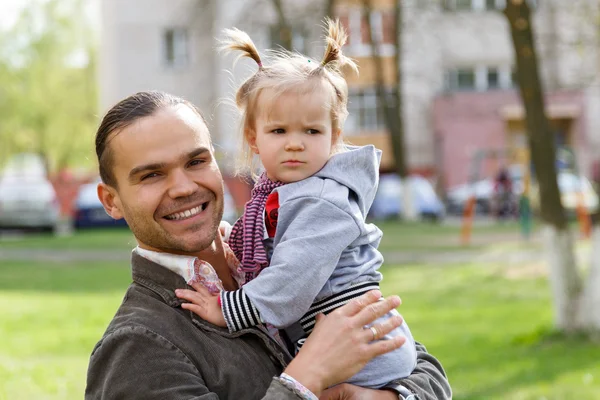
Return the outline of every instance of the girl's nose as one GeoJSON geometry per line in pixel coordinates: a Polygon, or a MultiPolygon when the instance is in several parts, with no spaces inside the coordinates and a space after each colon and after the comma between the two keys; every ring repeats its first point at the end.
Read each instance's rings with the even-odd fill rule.
{"type": "Polygon", "coordinates": [[[289,138],[290,139],[286,142],[285,149],[287,151],[300,151],[304,150],[304,146],[302,140],[296,137],[293,136],[289,138]]]}

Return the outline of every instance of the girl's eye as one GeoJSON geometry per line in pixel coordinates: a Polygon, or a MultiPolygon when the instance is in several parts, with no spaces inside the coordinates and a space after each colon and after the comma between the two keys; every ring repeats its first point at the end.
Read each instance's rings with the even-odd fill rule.
{"type": "Polygon", "coordinates": [[[308,129],[308,131],[307,132],[312,135],[317,134],[321,133],[320,132],[319,130],[313,129],[308,129]]]}
{"type": "Polygon", "coordinates": [[[285,130],[281,128],[278,128],[271,131],[273,133],[280,134],[284,134],[285,132],[285,130]]]}

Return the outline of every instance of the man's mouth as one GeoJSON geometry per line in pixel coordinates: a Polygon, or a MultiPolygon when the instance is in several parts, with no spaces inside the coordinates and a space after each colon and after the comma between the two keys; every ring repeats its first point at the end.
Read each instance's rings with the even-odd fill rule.
{"type": "Polygon", "coordinates": [[[193,217],[194,216],[205,210],[209,202],[205,202],[198,206],[183,211],[170,214],[164,217],[165,219],[170,220],[181,220],[193,217]]]}

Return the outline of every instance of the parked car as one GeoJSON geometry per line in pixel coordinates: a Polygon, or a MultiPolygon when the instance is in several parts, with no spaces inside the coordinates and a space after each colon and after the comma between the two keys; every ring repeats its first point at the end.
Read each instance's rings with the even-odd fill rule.
{"type": "MultiPolygon", "coordinates": [[[[568,214],[573,215],[576,213],[578,202],[578,197],[581,193],[583,204],[588,213],[594,213],[598,211],[599,205],[599,199],[591,183],[586,177],[577,175],[571,172],[559,172],[557,175],[557,181],[560,193],[561,202],[568,214]]],[[[531,205],[534,212],[538,212],[540,208],[539,188],[536,182],[531,187],[531,205]]]]}
{"type": "MultiPolygon", "coordinates": [[[[74,227],[78,229],[84,228],[103,227],[128,226],[124,219],[115,220],[107,214],[97,195],[97,185],[100,182],[98,178],[95,182],[82,185],[79,190],[75,203],[74,227]]],[[[224,198],[224,208],[223,219],[233,224],[237,218],[237,214],[233,200],[226,186],[225,185],[224,198]]]]}
{"type": "Polygon", "coordinates": [[[476,202],[476,208],[475,210],[477,214],[489,214],[491,209],[491,200],[493,195],[494,185],[492,180],[488,178],[474,183],[475,184],[462,184],[448,190],[446,197],[446,205],[448,213],[454,215],[462,215],[467,202],[471,196],[475,196],[476,202]]]}
{"type": "Polygon", "coordinates": [[[73,224],[76,229],[102,227],[126,227],[127,225],[124,219],[115,220],[111,216],[107,214],[97,195],[97,187],[99,180],[95,182],[81,185],[78,191],[74,206],[74,217],[73,224]]]}
{"type": "Polygon", "coordinates": [[[53,230],[57,225],[60,213],[60,206],[54,188],[45,176],[36,174],[32,175],[20,175],[15,169],[5,173],[0,180],[0,228],[39,228],[49,230],[53,230]]]}
{"type": "MultiPolygon", "coordinates": [[[[404,186],[401,178],[394,174],[386,174],[381,176],[376,196],[369,212],[369,217],[376,219],[386,219],[400,217],[404,216],[403,207],[403,194],[404,186]]],[[[411,191],[413,204],[416,209],[418,215],[423,219],[435,220],[435,221],[443,219],[445,215],[445,208],[429,181],[423,177],[414,175],[409,177],[411,191]]]]}
{"type": "MultiPolygon", "coordinates": [[[[455,186],[449,189],[446,194],[446,209],[449,214],[456,215],[462,215],[468,199],[474,195],[476,200],[475,214],[486,215],[491,213],[494,207],[495,183],[493,178],[485,178],[472,183],[466,183],[455,186]]],[[[522,167],[519,165],[511,165],[507,167],[512,185],[513,196],[517,198],[521,195],[523,188],[522,167]]]]}
{"type": "Polygon", "coordinates": [[[234,201],[226,184],[224,184],[224,207],[222,220],[226,221],[232,224],[237,220],[238,216],[234,201]]]}

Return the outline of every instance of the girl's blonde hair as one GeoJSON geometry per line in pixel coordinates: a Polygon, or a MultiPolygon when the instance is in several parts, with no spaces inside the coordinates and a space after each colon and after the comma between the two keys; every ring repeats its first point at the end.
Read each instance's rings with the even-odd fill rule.
{"type": "MultiPolygon", "coordinates": [[[[347,117],[348,87],[341,71],[343,67],[350,67],[353,71],[358,72],[358,68],[353,61],[342,54],[342,46],[347,42],[347,35],[339,21],[327,18],[325,22],[326,34],[326,49],[323,57],[320,62],[301,54],[287,51],[271,51],[265,59],[261,58],[255,45],[248,35],[244,32],[235,28],[224,30],[225,38],[222,43],[221,50],[242,52],[239,58],[244,57],[250,58],[258,64],[258,70],[239,87],[236,94],[235,102],[241,114],[242,145],[241,160],[238,172],[245,172],[249,167],[251,174],[256,175],[256,167],[253,163],[254,155],[249,145],[248,138],[249,133],[253,131],[258,107],[257,101],[260,94],[264,89],[275,90],[276,95],[292,89],[305,89],[306,85],[310,82],[309,90],[325,87],[330,88],[332,94],[330,107],[332,119],[332,133],[340,131],[347,117]]],[[[343,145],[340,137],[337,145],[343,145]]]]}

